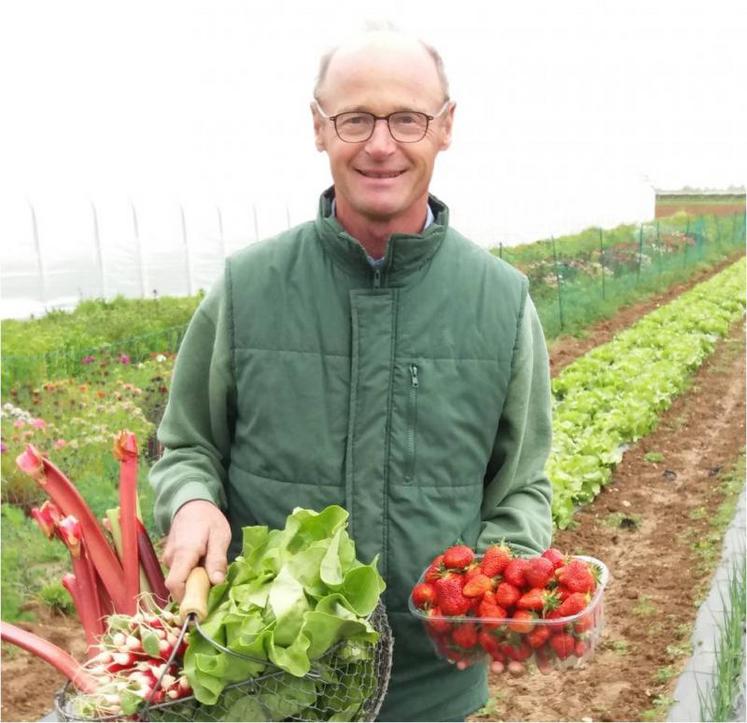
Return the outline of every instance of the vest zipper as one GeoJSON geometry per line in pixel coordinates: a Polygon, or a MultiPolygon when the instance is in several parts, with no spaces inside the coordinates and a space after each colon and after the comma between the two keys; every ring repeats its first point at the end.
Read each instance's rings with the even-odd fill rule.
{"type": "Polygon", "coordinates": [[[409,366],[411,385],[410,383],[409,398],[408,431],[407,440],[407,465],[405,477],[405,483],[412,483],[414,478],[416,444],[417,408],[417,397],[419,385],[418,366],[414,363],[409,366]]]}

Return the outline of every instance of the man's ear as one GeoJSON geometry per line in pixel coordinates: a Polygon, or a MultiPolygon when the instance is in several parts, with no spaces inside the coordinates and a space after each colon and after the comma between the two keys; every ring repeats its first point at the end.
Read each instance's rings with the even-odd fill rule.
{"type": "Polygon", "coordinates": [[[452,130],[456,103],[451,102],[441,121],[441,139],[440,150],[445,150],[450,147],[452,136],[452,130]]]}
{"type": "Polygon", "coordinates": [[[313,121],[315,143],[317,150],[321,152],[326,150],[325,135],[324,131],[326,119],[322,118],[317,109],[316,101],[312,101],[310,105],[313,121]]]}

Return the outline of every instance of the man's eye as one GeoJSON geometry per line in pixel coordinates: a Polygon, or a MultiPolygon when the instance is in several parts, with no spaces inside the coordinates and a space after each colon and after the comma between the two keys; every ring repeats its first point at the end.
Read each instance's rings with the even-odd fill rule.
{"type": "Polygon", "coordinates": [[[401,125],[416,124],[420,121],[416,114],[402,113],[396,116],[396,122],[401,125]]]}
{"type": "Polygon", "coordinates": [[[352,114],[348,115],[340,116],[339,121],[346,127],[352,127],[369,124],[370,120],[369,116],[362,114],[352,114]]]}

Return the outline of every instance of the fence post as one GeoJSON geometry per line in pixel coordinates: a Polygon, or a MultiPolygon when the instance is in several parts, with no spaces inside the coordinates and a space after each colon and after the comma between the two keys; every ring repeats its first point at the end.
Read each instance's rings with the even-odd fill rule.
{"type": "Polygon", "coordinates": [[[37,264],[39,284],[40,299],[43,304],[46,300],[46,293],[45,274],[42,255],[41,252],[37,221],[34,206],[29,204],[31,212],[32,229],[35,249],[37,260],[37,264]]]}
{"type": "Polygon", "coordinates": [[[184,254],[187,285],[187,295],[192,297],[192,285],[190,255],[185,216],[183,206],[184,205],[180,204],[180,209],[182,233],[184,248],[184,254]]]}
{"type": "Polygon", "coordinates": [[[564,328],[564,323],[562,303],[562,292],[561,285],[562,287],[561,277],[559,271],[556,247],[554,236],[551,236],[556,280],[558,291],[558,303],[559,321],[561,332],[564,328]]]}
{"type": "Polygon", "coordinates": [[[146,298],[146,282],[142,251],[142,246],[139,233],[139,225],[135,207],[133,202],[130,201],[135,239],[138,264],[139,283],[140,287],[141,298],[146,298]]]}
{"type": "Polygon", "coordinates": [[[606,297],[606,291],[605,286],[606,282],[605,278],[604,249],[603,230],[600,226],[599,231],[600,254],[601,276],[602,294],[602,298],[605,299],[606,297]]]}
{"type": "Polygon", "coordinates": [[[100,281],[101,295],[104,300],[107,296],[104,261],[99,231],[98,219],[95,204],[91,202],[93,221],[94,241],[95,245],[100,276],[100,281]]]}
{"type": "Polygon", "coordinates": [[[638,261],[636,275],[636,284],[639,283],[643,251],[643,224],[640,224],[639,229],[639,238],[638,261]]]}

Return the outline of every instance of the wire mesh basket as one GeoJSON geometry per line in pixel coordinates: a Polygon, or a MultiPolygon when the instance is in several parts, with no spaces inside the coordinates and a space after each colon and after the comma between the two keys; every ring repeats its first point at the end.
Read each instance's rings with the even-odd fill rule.
{"type": "MultiPolygon", "coordinates": [[[[393,640],[384,605],[380,602],[368,620],[379,636],[376,643],[340,641],[313,663],[308,673],[299,678],[269,664],[261,675],[226,687],[214,705],[202,704],[193,696],[155,705],[144,704],[131,716],[86,717],[80,714],[82,695],[69,683],[55,696],[55,710],[60,721],[106,721],[123,720],[154,721],[372,721],[376,719],[388,687],[392,663],[393,640]]],[[[199,628],[191,634],[199,634],[199,628]]]]}

